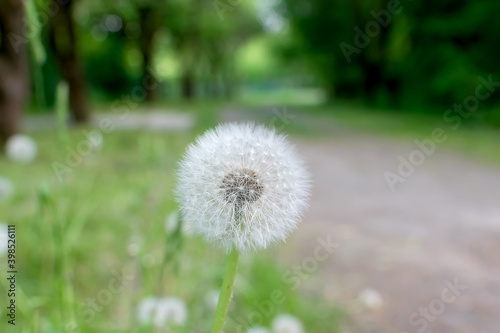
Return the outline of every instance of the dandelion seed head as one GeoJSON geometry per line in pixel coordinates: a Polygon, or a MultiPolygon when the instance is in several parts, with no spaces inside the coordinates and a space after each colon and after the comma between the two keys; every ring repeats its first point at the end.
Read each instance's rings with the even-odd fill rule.
{"type": "Polygon", "coordinates": [[[137,315],[139,323],[143,324],[154,324],[155,327],[162,328],[169,326],[181,326],[185,324],[188,315],[188,311],[185,302],[179,298],[171,297],[161,298],[149,297],[144,299],[138,304],[137,315]]]}
{"type": "Polygon", "coordinates": [[[301,321],[297,318],[291,315],[287,314],[283,314],[278,316],[273,320],[272,324],[272,328],[274,333],[303,333],[304,331],[301,321]]]}
{"type": "Polygon", "coordinates": [[[156,313],[154,319],[154,323],[156,327],[164,327],[167,325],[174,325],[181,326],[185,324],[188,314],[186,305],[183,300],[172,297],[167,298],[163,298],[158,301],[156,309],[156,313]]]}
{"type": "Polygon", "coordinates": [[[151,322],[152,322],[154,314],[156,310],[157,303],[157,299],[153,297],[150,297],[143,299],[139,304],[137,308],[137,318],[140,324],[147,324],[151,322]]]}
{"type": "Polygon", "coordinates": [[[38,150],[35,141],[28,136],[20,134],[18,134],[10,137],[7,142],[5,148],[7,157],[13,161],[20,163],[27,164],[33,161],[36,157],[38,150]]]}
{"type": "Polygon", "coordinates": [[[228,251],[235,248],[242,252],[264,248],[271,243],[284,240],[295,228],[306,209],[310,186],[309,175],[294,148],[285,137],[268,128],[250,123],[231,123],[221,125],[205,133],[189,146],[179,168],[176,194],[184,219],[190,230],[211,242],[219,244],[228,251]]]}

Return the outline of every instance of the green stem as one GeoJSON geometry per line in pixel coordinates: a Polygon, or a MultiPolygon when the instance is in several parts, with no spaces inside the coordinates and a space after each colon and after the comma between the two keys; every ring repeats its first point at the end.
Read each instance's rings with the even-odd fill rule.
{"type": "Polygon", "coordinates": [[[226,316],[230,302],[232,291],[237,269],[239,253],[236,249],[233,249],[229,255],[227,261],[225,275],[223,281],[216,311],[215,315],[215,319],[212,328],[211,333],[221,333],[224,325],[226,316]]]}

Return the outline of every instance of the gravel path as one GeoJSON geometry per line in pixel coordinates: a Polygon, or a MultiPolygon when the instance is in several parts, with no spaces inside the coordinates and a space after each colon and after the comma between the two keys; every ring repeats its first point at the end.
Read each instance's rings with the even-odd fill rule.
{"type": "MultiPolygon", "coordinates": [[[[110,112],[100,112],[93,114],[92,121],[92,125],[96,127],[104,126],[106,129],[111,123],[114,130],[124,131],[129,130],[169,131],[179,131],[188,130],[194,126],[194,117],[190,113],[172,110],[154,109],[140,109],[138,110],[126,110],[114,113],[110,112]]],[[[23,119],[23,127],[26,131],[55,130],[56,119],[54,114],[42,114],[40,115],[32,115],[23,119]]]]}
{"type": "Polygon", "coordinates": [[[413,145],[357,135],[342,134],[328,139],[299,142],[299,148],[310,166],[314,179],[314,188],[311,208],[300,230],[296,233],[284,252],[290,262],[300,263],[314,252],[318,237],[330,237],[339,245],[328,260],[320,264],[319,278],[305,281],[304,286],[321,292],[330,301],[345,305],[351,314],[343,332],[383,332],[500,333],[500,169],[479,164],[465,157],[438,151],[432,156],[403,184],[399,184],[395,192],[391,192],[383,177],[384,171],[397,169],[399,155],[407,156],[414,149],[413,145]],[[371,306],[363,306],[358,294],[365,288],[373,289],[380,294],[383,302],[371,295],[371,306]]]}
{"type": "MultiPolygon", "coordinates": [[[[290,120],[323,134],[321,139],[297,141],[299,150],[309,164],[314,183],[310,209],[302,225],[287,244],[275,249],[289,263],[295,283],[300,280],[302,290],[319,293],[334,304],[339,304],[348,312],[348,319],[344,324],[342,333],[500,333],[500,168],[479,163],[467,157],[449,152],[440,147],[403,183],[396,184],[396,191],[392,192],[384,177],[386,171],[396,172],[399,164],[398,156],[407,157],[416,147],[411,141],[405,142],[383,139],[356,133],[327,119],[308,117],[304,112],[290,111],[296,117],[290,120]],[[330,240],[337,245],[327,260],[315,260],[315,249],[322,243],[317,239],[330,240]]],[[[252,113],[232,110],[225,114],[225,120],[245,120],[253,118],[265,123],[275,118],[277,108],[268,108],[252,113]]]]}

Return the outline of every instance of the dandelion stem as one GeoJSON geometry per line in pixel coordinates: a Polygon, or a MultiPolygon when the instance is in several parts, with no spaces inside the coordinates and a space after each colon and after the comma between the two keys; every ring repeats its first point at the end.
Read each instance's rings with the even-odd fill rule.
{"type": "Polygon", "coordinates": [[[227,261],[225,273],[218,302],[216,311],[215,318],[212,328],[211,333],[221,333],[224,325],[226,316],[230,302],[232,291],[237,269],[239,254],[238,250],[233,249],[229,255],[227,261]]]}

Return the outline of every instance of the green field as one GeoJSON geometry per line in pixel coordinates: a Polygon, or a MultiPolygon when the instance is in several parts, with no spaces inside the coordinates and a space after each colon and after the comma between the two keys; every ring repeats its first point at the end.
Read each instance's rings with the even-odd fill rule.
{"type": "MultiPolygon", "coordinates": [[[[207,294],[220,286],[226,255],[200,239],[184,234],[175,228],[167,232],[165,226],[166,217],[177,210],[172,193],[176,164],[186,145],[206,126],[196,126],[195,130],[185,133],[114,132],[105,134],[103,148],[79,157],[73,153],[85,139],[81,128],[70,129],[67,143],[61,143],[55,133],[37,132],[32,135],[38,144],[39,156],[31,165],[20,165],[0,158],[0,176],[10,179],[16,188],[10,201],[0,203],[0,220],[7,224],[15,224],[17,234],[16,267],[18,271],[16,283],[16,327],[7,324],[3,303],[0,332],[153,332],[153,327],[139,325],[137,318],[137,304],[147,296],[176,296],[187,302],[189,314],[185,328],[173,328],[171,332],[208,332],[215,312],[206,303],[207,294]],[[117,279],[123,282],[119,291],[110,287],[117,279]],[[59,168],[58,175],[54,168],[54,161],[70,168],[59,168]]],[[[235,332],[248,326],[248,316],[258,324],[267,326],[279,313],[291,313],[302,320],[308,332],[335,332],[340,319],[340,309],[321,300],[320,296],[293,290],[283,280],[284,273],[289,267],[275,258],[275,247],[263,252],[243,256],[237,279],[227,332],[235,332]],[[269,315],[257,315],[274,290],[282,290],[284,302],[273,305],[269,315]]],[[[1,294],[6,295],[6,280],[2,277],[1,294]]],[[[2,268],[6,263],[7,257],[2,257],[2,268]]]]}

